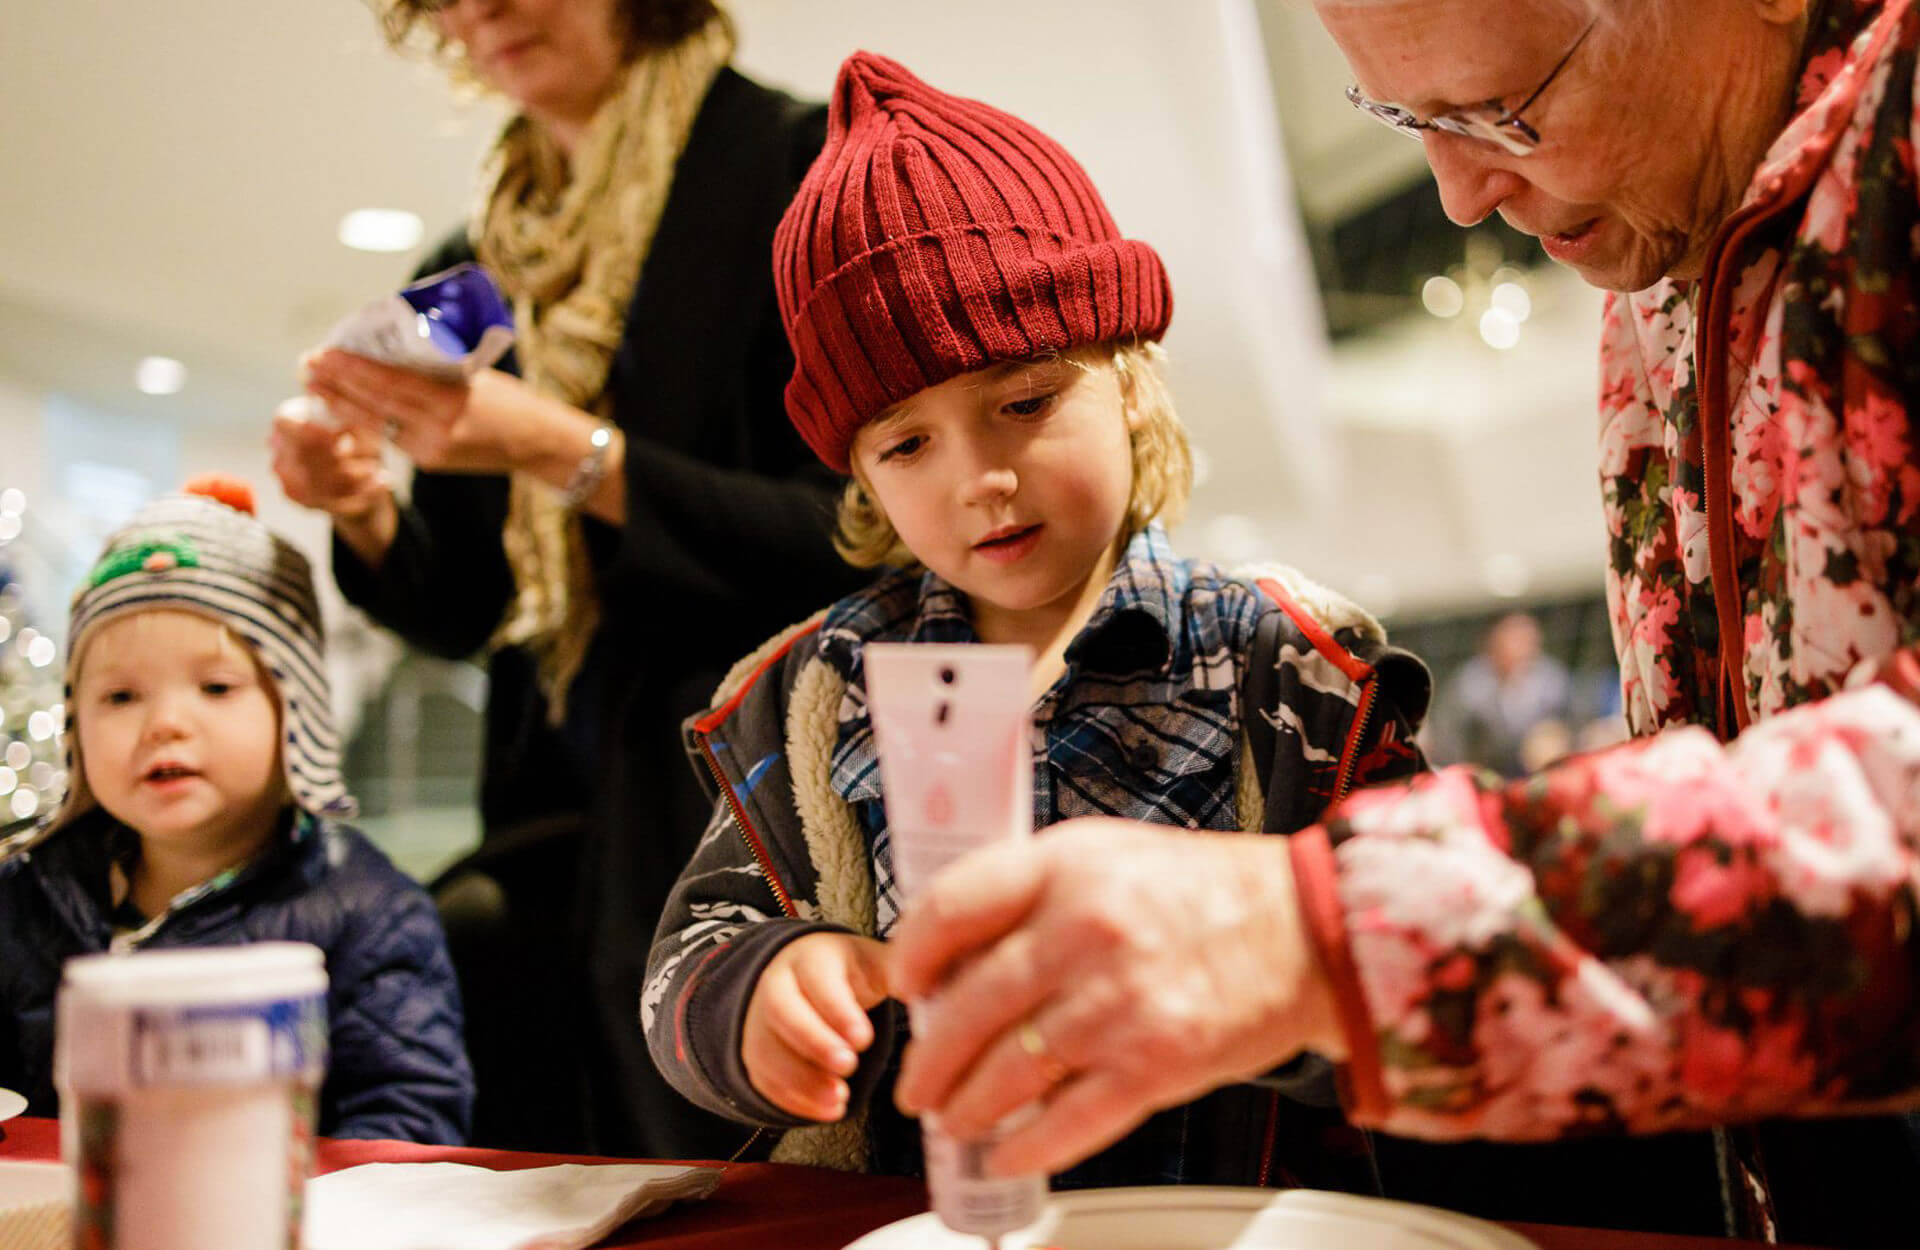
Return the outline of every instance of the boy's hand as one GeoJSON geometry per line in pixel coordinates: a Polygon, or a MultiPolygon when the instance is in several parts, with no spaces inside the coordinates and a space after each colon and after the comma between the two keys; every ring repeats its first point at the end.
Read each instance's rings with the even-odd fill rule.
{"type": "Polygon", "coordinates": [[[840,933],[810,933],[784,946],[762,972],[749,1005],[743,1034],[743,1063],[755,1089],[774,1104],[795,1115],[826,1122],[838,1121],[846,1114],[849,1092],[846,1079],[856,1071],[859,1053],[873,1043],[873,1030],[866,1011],[888,998],[884,968],[884,946],[876,940],[840,933]]]}

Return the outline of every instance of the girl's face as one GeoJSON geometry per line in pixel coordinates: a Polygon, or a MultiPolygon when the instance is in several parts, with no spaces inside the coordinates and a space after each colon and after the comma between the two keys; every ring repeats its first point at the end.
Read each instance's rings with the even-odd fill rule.
{"type": "Polygon", "coordinates": [[[121,617],[99,627],[89,638],[76,681],[73,707],[85,783],[103,808],[148,843],[156,841],[185,856],[244,858],[266,838],[288,796],[281,764],[279,699],[249,647],[210,619],[189,612],[152,610],[121,617]]]}
{"type": "Polygon", "coordinates": [[[625,35],[619,0],[454,0],[433,12],[440,36],[460,48],[474,73],[488,86],[504,94],[532,116],[551,122],[580,123],[590,118],[615,87],[625,58],[625,35]]]}
{"type": "Polygon", "coordinates": [[[1025,642],[1041,650],[1064,630],[1074,629],[1089,616],[1114,566],[1133,484],[1129,418],[1111,364],[1087,365],[1068,358],[1004,364],[964,374],[918,393],[860,430],[851,449],[855,470],[914,557],[971,598],[975,628],[984,642],[1025,642]]]}

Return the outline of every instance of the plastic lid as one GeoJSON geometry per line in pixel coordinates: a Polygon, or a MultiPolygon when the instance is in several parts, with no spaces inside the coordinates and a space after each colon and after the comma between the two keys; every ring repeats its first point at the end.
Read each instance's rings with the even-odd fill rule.
{"type": "Polygon", "coordinates": [[[65,963],[63,996],[97,1007],[167,1007],[251,1002],[324,993],[328,985],[321,949],[308,943],[265,942],[236,946],[152,951],[82,956],[65,963]]]}

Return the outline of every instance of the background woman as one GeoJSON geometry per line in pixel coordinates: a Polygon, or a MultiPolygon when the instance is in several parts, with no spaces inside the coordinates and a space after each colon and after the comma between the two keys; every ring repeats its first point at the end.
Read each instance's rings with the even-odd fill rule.
{"type": "Polygon", "coordinates": [[[641,967],[662,902],[704,821],[707,801],[685,765],[677,724],[704,704],[733,656],[849,585],[827,537],[834,485],[786,423],[780,392],[792,366],[777,316],[768,260],[774,226],[823,137],[824,111],[754,83],[728,68],[734,31],[710,0],[375,0],[393,44],[421,41],[518,108],[492,150],[471,226],[426,262],[424,272],[476,255],[505,290],[516,312],[518,373],[483,371],[467,385],[444,385],[333,350],[307,358],[307,387],[349,431],[277,421],[274,463],[289,497],[333,516],[335,577],[348,598],[416,645],[452,657],[488,649],[490,680],[482,803],[489,844],[512,847],[553,826],[581,829],[576,859],[557,866],[547,853],[498,860],[508,928],[490,940],[519,959],[466,979],[480,1094],[477,1139],[656,1157],[730,1155],[743,1135],[693,1113],[654,1073],[636,1023],[641,967]],[[418,468],[406,503],[379,476],[379,438],[388,437],[418,468]],[[545,895],[515,886],[558,875],[562,884],[545,895]]]}

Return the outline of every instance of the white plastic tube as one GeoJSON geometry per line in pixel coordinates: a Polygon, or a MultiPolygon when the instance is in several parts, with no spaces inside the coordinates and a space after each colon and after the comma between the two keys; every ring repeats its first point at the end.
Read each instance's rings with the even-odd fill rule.
{"type": "MultiPolygon", "coordinates": [[[[979,847],[1032,834],[1033,793],[1029,675],[1032,657],[1024,647],[875,643],[864,648],[866,694],[877,747],[894,870],[904,907],[946,864],[979,847]]],[[[1043,1215],[1048,1188],[1044,1174],[989,1178],[983,1171],[984,1156],[1011,1125],[1003,1123],[983,1141],[959,1142],[940,1131],[934,1116],[922,1119],[927,1175],[934,1211],[954,1231],[993,1238],[1030,1225],[1043,1215]]],[[[940,1009],[937,1000],[924,1000],[909,1006],[914,1030],[923,1031],[940,1009]]]]}

